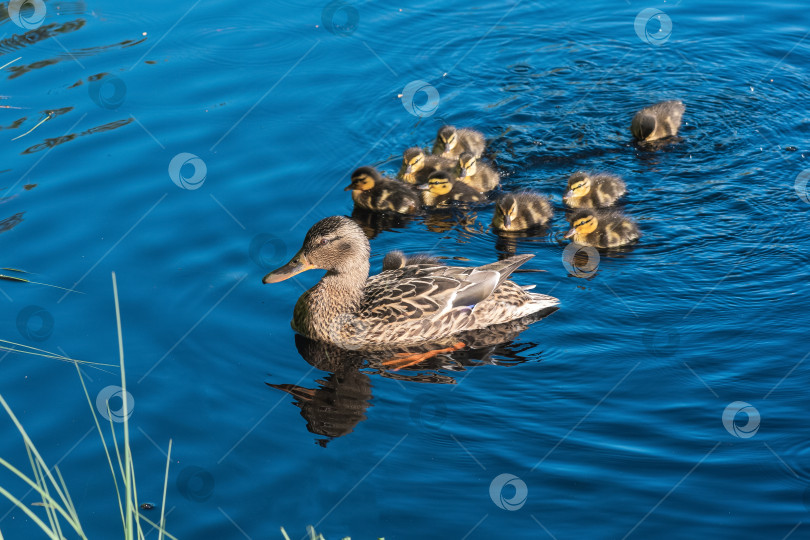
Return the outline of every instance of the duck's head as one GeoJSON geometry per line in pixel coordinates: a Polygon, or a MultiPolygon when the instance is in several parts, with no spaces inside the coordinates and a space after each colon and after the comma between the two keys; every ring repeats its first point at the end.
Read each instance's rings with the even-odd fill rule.
{"type": "Polygon", "coordinates": [[[475,175],[477,171],[477,160],[474,154],[467,152],[463,152],[459,157],[459,163],[458,161],[457,171],[459,178],[464,178],[470,176],[475,175]]]}
{"type": "Polygon", "coordinates": [[[427,184],[420,185],[418,189],[426,190],[435,195],[439,196],[448,194],[453,189],[453,180],[448,173],[440,171],[438,171],[431,174],[428,180],[427,184]]]}
{"type": "Polygon", "coordinates": [[[579,172],[580,173],[575,173],[569,178],[567,186],[568,187],[567,191],[563,197],[563,199],[578,198],[587,195],[590,191],[592,182],[590,176],[585,173],[579,172]]]}
{"type": "Polygon", "coordinates": [[[351,183],[343,189],[345,191],[364,191],[372,189],[381,178],[380,174],[374,167],[361,167],[354,171],[351,176],[351,183]]]}
{"type": "Polygon", "coordinates": [[[407,149],[403,154],[403,158],[404,178],[410,183],[415,183],[415,179],[414,174],[423,169],[425,164],[425,153],[420,147],[413,147],[407,149]]]}
{"type": "Polygon", "coordinates": [[[456,146],[458,137],[456,128],[452,126],[447,125],[442,127],[438,130],[436,142],[442,150],[444,152],[450,151],[456,146]]]}
{"type": "Polygon", "coordinates": [[[370,249],[367,238],[360,227],[350,218],[343,216],[332,216],[323,219],[313,225],[306,235],[302,247],[287,264],[267,274],[263,279],[264,284],[279,282],[310,269],[320,269],[339,274],[358,272],[358,268],[365,268],[367,278],[370,249]]]}
{"type": "Polygon", "coordinates": [[[652,135],[655,130],[656,126],[656,118],[652,115],[646,114],[641,117],[637,127],[636,137],[641,141],[645,141],[652,135]]]}
{"type": "Polygon", "coordinates": [[[564,238],[569,238],[575,235],[587,235],[595,231],[598,225],[598,219],[594,213],[586,210],[576,213],[571,220],[571,229],[565,234],[564,238]]]}
{"type": "Polygon", "coordinates": [[[493,222],[496,228],[503,229],[505,230],[510,228],[513,221],[517,219],[519,210],[518,200],[513,194],[507,194],[497,200],[493,222]]]}

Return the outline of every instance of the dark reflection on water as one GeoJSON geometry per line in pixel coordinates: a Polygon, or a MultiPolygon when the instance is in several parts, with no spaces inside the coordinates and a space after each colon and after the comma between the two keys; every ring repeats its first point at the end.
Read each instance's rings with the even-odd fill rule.
{"type": "Polygon", "coordinates": [[[32,146],[23,151],[22,154],[29,154],[48,149],[71,141],[82,136],[114,130],[127,125],[133,122],[134,118],[126,118],[93,127],[81,132],[69,134],[54,138],[47,138],[42,142],[32,146]]]}
{"type": "Polygon", "coordinates": [[[529,357],[526,352],[537,348],[537,344],[529,342],[512,342],[530,325],[558,310],[554,306],[524,319],[476,331],[463,333],[444,342],[404,348],[371,351],[349,351],[331,344],[315,341],[296,334],[295,345],[300,355],[313,367],[330,373],[314,381],[318,386],[313,388],[287,383],[265,383],[270,387],[290,394],[294,399],[293,404],[301,409],[301,415],[307,422],[307,431],[327,438],[315,441],[324,448],[330,440],[352,433],[357,424],[366,419],[365,413],[373,396],[371,374],[407,382],[438,384],[458,384],[454,375],[474,366],[487,365],[513,366],[530,360],[540,361],[540,354],[535,351],[529,357]],[[464,349],[438,355],[402,370],[393,369],[385,363],[400,355],[424,352],[445,346],[452,341],[460,341],[466,345],[464,349]]]}

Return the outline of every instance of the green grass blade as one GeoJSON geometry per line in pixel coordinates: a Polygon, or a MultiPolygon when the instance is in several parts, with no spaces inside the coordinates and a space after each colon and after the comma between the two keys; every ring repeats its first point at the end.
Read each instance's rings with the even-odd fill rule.
{"type": "Polygon", "coordinates": [[[20,509],[37,525],[42,529],[51,540],[63,540],[58,536],[37,516],[29,508],[1,486],[0,487],[0,495],[4,496],[12,502],[16,507],[20,509]]]}
{"type": "Polygon", "coordinates": [[[122,522],[122,526],[125,526],[124,516],[120,490],[108,447],[96,413],[88,391],[85,384],[80,370],[78,364],[74,363],[75,366],[92,415],[103,446],[110,469],[116,492],[120,515],[122,522]]]}
{"type": "Polygon", "coordinates": [[[118,340],[121,375],[121,381],[122,394],[124,397],[122,411],[124,419],[124,469],[125,473],[124,480],[124,488],[126,496],[126,513],[125,536],[128,540],[132,538],[132,517],[133,511],[132,506],[133,502],[132,497],[133,493],[131,471],[132,473],[132,458],[131,453],[128,420],[129,415],[126,385],[124,351],[119,299],[117,285],[116,274],[112,271],[112,280],[114,299],[118,340]]]}
{"type": "Polygon", "coordinates": [[[165,529],[165,510],[167,487],[169,472],[171,451],[172,449],[172,439],[170,439],[168,447],[166,467],[164,478],[164,483],[161,506],[160,525],[158,540],[163,540],[165,529]]]}

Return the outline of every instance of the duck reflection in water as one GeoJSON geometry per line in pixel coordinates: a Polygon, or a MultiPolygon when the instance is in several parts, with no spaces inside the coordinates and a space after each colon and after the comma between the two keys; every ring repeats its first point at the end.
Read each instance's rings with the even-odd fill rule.
{"type": "Polygon", "coordinates": [[[310,388],[294,384],[265,383],[270,387],[290,394],[294,399],[293,404],[300,408],[308,431],[323,438],[315,440],[323,448],[332,440],[350,433],[364,419],[372,397],[372,376],[376,375],[397,380],[417,383],[458,384],[455,375],[479,365],[516,365],[530,360],[541,361],[534,342],[512,342],[530,324],[556,311],[557,307],[552,307],[526,318],[456,336],[468,346],[462,350],[456,350],[432,357],[416,366],[400,371],[387,366],[385,362],[399,353],[411,354],[435,349],[438,344],[425,344],[421,346],[369,352],[346,350],[331,344],[312,340],[300,335],[295,335],[296,348],[306,362],[319,370],[329,372],[327,376],[315,380],[316,388],[310,388]]]}
{"type": "Polygon", "coordinates": [[[405,228],[413,219],[413,215],[400,214],[389,212],[374,212],[355,206],[351,215],[352,220],[358,224],[366,235],[368,239],[372,239],[379,235],[382,231],[389,231],[398,228],[405,228]]]}

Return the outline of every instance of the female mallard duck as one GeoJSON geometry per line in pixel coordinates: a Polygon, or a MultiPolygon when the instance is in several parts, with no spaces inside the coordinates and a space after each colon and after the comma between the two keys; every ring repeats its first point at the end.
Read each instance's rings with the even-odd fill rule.
{"type": "Polygon", "coordinates": [[[580,211],[573,215],[570,220],[572,228],[566,233],[565,238],[571,238],[574,243],[600,248],[609,248],[622,246],[635,241],[642,235],[635,221],[627,217],[617,210],[599,211],[589,209],[580,211]]]}
{"type": "Polygon", "coordinates": [[[436,171],[452,171],[456,165],[454,161],[440,156],[427,154],[420,148],[413,147],[406,150],[403,154],[403,164],[397,176],[399,179],[411,184],[421,184],[426,183],[430,174],[436,171]]]}
{"type": "Polygon", "coordinates": [[[571,208],[596,208],[610,206],[626,192],[626,186],[619,176],[602,173],[593,175],[583,172],[576,172],[569,177],[567,191],[563,197],[564,202],[571,208]]]}
{"type": "Polygon", "coordinates": [[[476,156],[469,152],[465,152],[460,155],[456,171],[459,180],[472,187],[481,193],[487,192],[497,188],[500,182],[499,174],[493,169],[486,164],[478,163],[476,156]]]}
{"type": "Polygon", "coordinates": [[[454,201],[463,203],[478,202],[484,200],[483,195],[470,186],[462,182],[453,180],[449,174],[444,172],[435,172],[430,175],[427,184],[420,185],[419,188],[422,192],[422,203],[427,206],[431,207],[442,206],[448,206],[454,201]]]}
{"type": "Polygon", "coordinates": [[[636,113],[631,124],[631,132],[638,141],[650,141],[676,135],[680,126],[685,108],[684,104],[678,100],[670,100],[657,103],[643,109],[636,113]]]}
{"type": "Polygon", "coordinates": [[[558,300],[549,296],[529,292],[520,286],[507,280],[511,273],[534,255],[529,254],[509,258],[477,267],[461,267],[423,264],[406,266],[369,277],[370,244],[362,231],[351,219],[341,216],[332,216],[317,222],[307,233],[302,247],[287,264],[267,274],[263,279],[263,283],[275,283],[310,269],[322,269],[328,271],[319,282],[300,297],[295,305],[292,323],[293,329],[306,337],[335,344],[348,349],[379,349],[387,346],[440,341],[468,330],[483,329],[493,325],[514,321],[556,305],[558,300]]]}
{"type": "Polygon", "coordinates": [[[383,178],[377,170],[372,167],[360,167],[352,173],[350,186],[345,187],[344,191],[352,190],[352,197],[356,206],[373,211],[391,211],[404,214],[416,213],[420,207],[419,198],[410,186],[389,178],[383,178]]]}
{"type": "Polygon", "coordinates": [[[464,152],[471,152],[476,158],[481,156],[485,148],[485,139],[482,133],[471,129],[457,129],[452,126],[443,126],[438,131],[432,152],[435,155],[439,155],[446,158],[457,159],[464,152]]]}
{"type": "Polygon", "coordinates": [[[497,230],[504,231],[521,231],[544,225],[550,220],[553,214],[553,209],[547,198],[539,194],[528,191],[505,193],[496,200],[495,211],[492,222],[492,227],[497,230]]]}
{"type": "Polygon", "coordinates": [[[421,253],[410,255],[406,255],[401,251],[395,250],[386,254],[383,260],[382,267],[382,271],[389,270],[398,269],[408,265],[415,265],[424,264],[437,265],[441,264],[437,258],[429,255],[421,253]]]}

